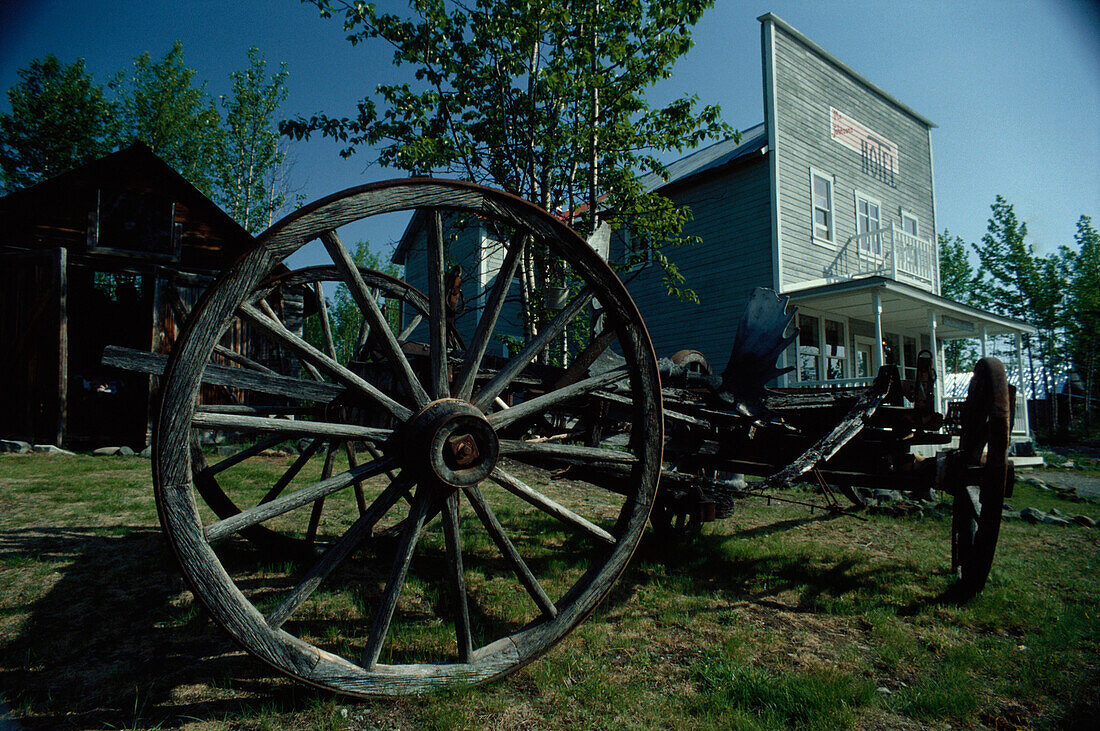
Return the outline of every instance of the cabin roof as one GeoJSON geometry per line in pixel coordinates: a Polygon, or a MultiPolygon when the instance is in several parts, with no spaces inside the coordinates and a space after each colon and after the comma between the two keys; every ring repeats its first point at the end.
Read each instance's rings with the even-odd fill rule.
{"type": "Polygon", "coordinates": [[[229,257],[234,258],[249,248],[255,239],[242,226],[143,143],[135,142],[129,146],[51,178],[0,197],[0,222],[26,218],[28,214],[47,209],[50,205],[70,199],[74,190],[115,184],[121,188],[149,187],[187,206],[193,218],[200,218],[217,231],[229,257]]]}
{"type": "Polygon", "coordinates": [[[743,132],[739,141],[733,138],[722,140],[700,149],[667,165],[666,169],[669,176],[667,180],[656,174],[651,173],[642,177],[641,181],[646,190],[659,190],[685,181],[698,175],[724,167],[734,162],[765,150],[768,143],[765,125],[760,123],[743,132]]]}

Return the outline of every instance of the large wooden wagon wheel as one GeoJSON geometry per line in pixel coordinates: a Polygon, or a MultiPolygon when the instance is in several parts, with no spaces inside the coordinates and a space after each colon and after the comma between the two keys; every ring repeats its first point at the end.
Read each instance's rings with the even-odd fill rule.
{"type": "Polygon", "coordinates": [[[998,538],[1006,489],[1013,474],[1007,457],[1012,419],[1012,404],[1004,364],[996,358],[981,358],[975,366],[963,410],[959,449],[956,454],[951,487],[954,494],[952,528],[952,566],[958,577],[954,590],[957,598],[964,601],[970,599],[983,589],[990,571],[998,538]],[[974,472],[978,472],[978,480],[973,479],[974,472]]]}
{"type": "MultiPolygon", "coordinates": [[[[396,694],[486,681],[511,672],[543,653],[581,622],[608,593],[642,536],[654,499],[661,462],[662,418],[657,366],[643,322],[620,281],[589,247],[559,220],[511,195],[464,183],[410,179],[358,187],[311,204],[274,225],[210,290],[196,308],[168,363],[157,430],[153,479],[161,521],[187,580],[212,617],[250,652],[294,678],[336,691],[363,696],[396,694]],[[372,348],[385,365],[344,362],[289,331],[265,300],[273,267],[318,237],[375,335],[372,348]],[[336,230],[369,216],[415,209],[425,211],[417,271],[427,271],[427,346],[419,356],[399,341],[336,230]],[[303,466],[288,480],[285,464],[264,482],[260,465],[250,472],[252,503],[236,492],[235,514],[214,517],[196,499],[191,437],[198,430],[231,432],[250,444],[283,436],[368,443],[378,456],[364,456],[358,465],[341,462],[339,451],[320,468],[303,466]],[[298,367],[281,373],[255,369],[241,376],[241,390],[289,396],[285,416],[275,408],[251,412],[247,402],[233,409],[198,405],[205,370],[222,335],[238,316],[278,341],[316,372],[312,381],[298,367]],[[523,427],[534,417],[567,409],[617,382],[632,392],[628,445],[610,449],[587,447],[568,439],[529,438],[523,427]],[[556,271],[572,288],[572,297],[533,334],[516,325],[513,279],[526,249],[561,262],[556,271]],[[587,332],[590,304],[597,296],[623,367],[546,390],[529,371],[538,359],[544,371],[602,334],[587,332]],[[467,302],[465,348],[450,339],[444,264],[458,263],[469,274],[467,302]],[[318,548],[303,564],[276,560],[240,534],[257,526],[318,548]],[[592,482],[555,478],[560,468],[579,462],[606,466],[614,491],[592,482]],[[480,244],[464,250],[460,244],[471,229],[479,232],[480,244]],[[336,500],[359,488],[362,498],[336,500]]],[[[254,448],[233,469],[262,459],[254,448]]]]}
{"type": "MultiPolygon", "coordinates": [[[[313,312],[307,320],[322,332],[322,351],[346,365],[367,366],[379,336],[362,317],[353,341],[336,343],[325,288],[344,281],[336,266],[313,266],[281,272],[265,280],[252,296],[263,296],[265,301],[287,302],[294,296],[301,297],[303,312],[313,312]],[[351,350],[338,355],[338,345],[351,350]]],[[[293,433],[276,431],[272,434],[257,434],[256,439],[240,441],[234,451],[210,465],[195,433],[192,440],[192,475],[197,492],[218,518],[225,519],[242,512],[223,483],[242,467],[249,468],[249,460],[289,441],[295,441],[293,433]]],[[[403,321],[395,333],[399,343],[406,342],[430,313],[427,297],[414,287],[396,277],[358,266],[359,275],[382,313],[399,313],[403,321]]],[[[380,453],[372,442],[320,435],[314,435],[300,441],[301,451],[275,484],[267,487],[271,499],[276,498],[313,459],[323,460],[321,476],[330,478],[335,458],[342,453],[349,467],[357,466],[360,451],[375,457],[380,453]]],[[[268,554],[294,558],[308,557],[316,552],[317,525],[326,503],[321,497],[311,506],[304,538],[294,530],[275,530],[261,523],[242,529],[241,534],[268,554]]],[[[240,413],[319,418],[336,408],[355,408],[347,399],[338,396],[307,406],[282,398],[283,406],[248,407],[231,405],[218,409],[207,407],[205,412],[227,414],[240,413]]],[[[294,358],[294,353],[279,338],[271,338],[269,344],[277,356],[294,358]]],[[[243,365],[270,375],[278,375],[269,366],[244,358],[243,365]]],[[[359,505],[366,503],[362,485],[356,482],[353,496],[359,505]]],[[[452,347],[463,346],[457,333],[450,333],[452,347]]],[[[339,387],[325,384],[334,394],[343,391],[339,387]]],[[[224,357],[229,353],[220,349],[214,355],[224,357]]],[[[375,373],[384,367],[379,364],[374,365],[375,373]]],[[[311,365],[307,359],[301,366],[311,365]]]]}

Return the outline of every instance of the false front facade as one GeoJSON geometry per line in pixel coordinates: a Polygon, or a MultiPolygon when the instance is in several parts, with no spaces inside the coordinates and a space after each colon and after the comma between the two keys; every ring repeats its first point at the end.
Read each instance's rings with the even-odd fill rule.
{"type": "MultiPolygon", "coordinates": [[[[881,364],[895,364],[912,379],[920,351],[931,351],[938,373],[944,373],[942,353],[945,340],[996,335],[1034,332],[1029,325],[954,302],[940,295],[930,131],[935,125],[864,78],[776,16],[761,16],[765,121],[734,140],[721,141],[669,165],[669,179],[649,178],[648,186],[691,208],[694,218],[684,229],[702,243],[670,253],[700,303],[671,301],[658,273],[644,267],[625,276],[660,355],[686,348],[698,349],[718,369],[724,366],[747,294],[758,285],[774,288],[798,307],[798,339],[784,355],[785,365],[795,368],[779,385],[788,386],[869,382],[881,364]]],[[[1026,432],[1025,411],[1020,408],[1015,428],[1026,432]]]]}

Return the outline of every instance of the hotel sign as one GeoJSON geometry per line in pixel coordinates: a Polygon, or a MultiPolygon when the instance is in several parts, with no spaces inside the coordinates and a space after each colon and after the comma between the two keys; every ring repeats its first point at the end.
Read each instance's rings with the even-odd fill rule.
{"type": "Polygon", "coordinates": [[[830,107],[830,137],[835,141],[860,155],[862,171],[892,187],[896,187],[895,178],[900,169],[899,152],[897,145],[837,109],[830,107]]]}

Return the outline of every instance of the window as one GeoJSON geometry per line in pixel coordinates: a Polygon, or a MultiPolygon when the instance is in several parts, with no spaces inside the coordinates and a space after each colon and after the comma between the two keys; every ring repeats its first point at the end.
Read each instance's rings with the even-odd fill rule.
{"type": "Polygon", "coordinates": [[[833,241],[834,227],[833,202],[833,178],[816,171],[811,171],[812,217],[812,236],[815,241],[824,243],[833,241]]]}
{"type": "Polygon", "coordinates": [[[798,320],[798,377],[800,381],[814,381],[819,379],[818,365],[820,358],[820,344],[818,329],[818,317],[800,314],[798,320]]]}
{"type": "Polygon", "coordinates": [[[846,322],[831,319],[815,314],[800,313],[798,320],[798,379],[802,382],[824,380],[835,380],[845,378],[847,354],[846,341],[846,322]]]}
{"type": "Polygon", "coordinates": [[[844,365],[846,354],[844,331],[844,323],[825,318],[824,323],[826,367],[826,379],[834,380],[845,378],[844,365]]]}
{"type": "Polygon", "coordinates": [[[902,366],[901,356],[900,339],[898,334],[886,333],[883,339],[883,346],[884,364],[902,366]]]}
{"type": "Polygon", "coordinates": [[[853,374],[855,378],[869,378],[874,376],[874,343],[873,339],[856,335],[854,339],[854,353],[853,374]]]}
{"type": "Polygon", "coordinates": [[[908,336],[902,336],[903,357],[902,378],[906,380],[914,380],[916,377],[916,366],[917,344],[915,338],[908,336]]]}
{"type": "Polygon", "coordinates": [[[857,192],[855,196],[856,210],[857,235],[863,235],[858,240],[860,249],[875,254],[882,254],[882,244],[880,235],[876,233],[881,227],[880,205],[878,201],[864,197],[857,192]]]}
{"type": "Polygon", "coordinates": [[[903,232],[914,237],[918,237],[918,225],[916,217],[903,210],[900,213],[901,223],[903,232]]]}

